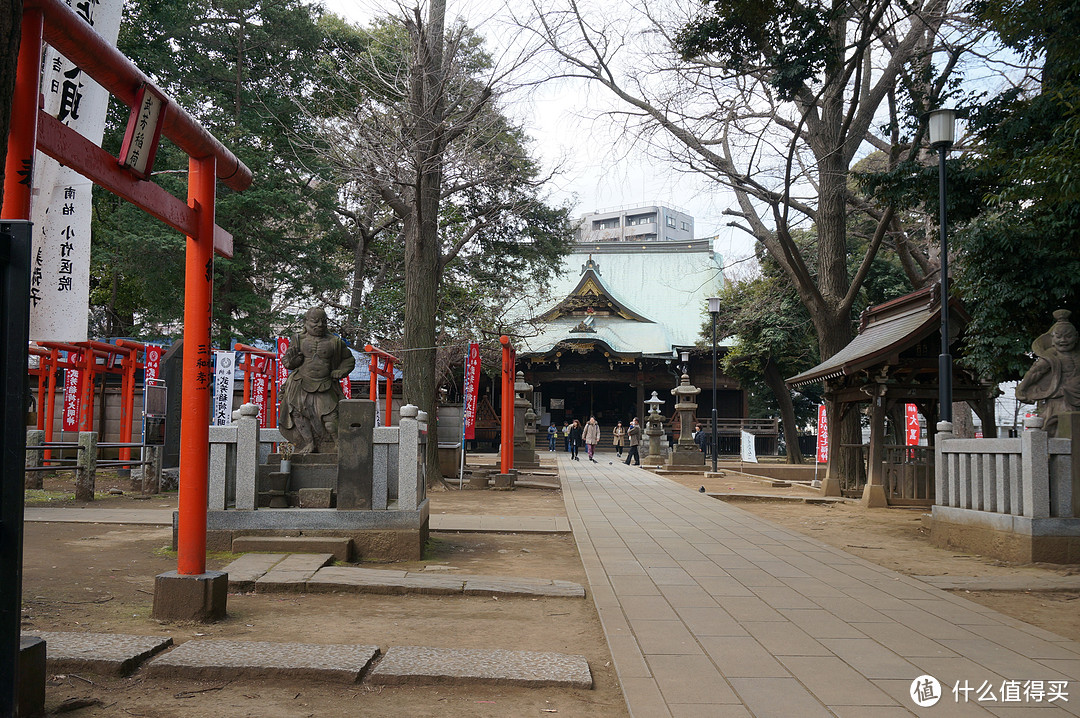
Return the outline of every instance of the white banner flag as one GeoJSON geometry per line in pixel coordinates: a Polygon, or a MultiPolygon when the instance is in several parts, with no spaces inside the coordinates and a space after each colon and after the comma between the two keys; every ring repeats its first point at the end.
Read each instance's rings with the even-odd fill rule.
{"type": "Polygon", "coordinates": [[[745,431],[741,431],[741,461],[748,462],[757,463],[755,443],[755,437],[752,433],[745,431]]]}
{"type": "MultiPolygon", "coordinates": [[[[30,295],[30,316],[29,339],[37,341],[79,342],[87,340],[91,233],[91,182],[75,171],[38,152],[35,159],[34,182],[35,195],[32,208],[33,238],[30,295]]],[[[45,47],[41,85],[45,111],[96,145],[101,144],[109,98],[109,94],[81,70],[51,47],[45,47]]],[[[116,46],[123,6],[123,0],[66,3],[108,43],[116,46]]]]}
{"type": "Polygon", "coordinates": [[[235,370],[235,353],[230,351],[216,351],[215,355],[214,396],[214,407],[212,425],[221,426],[232,424],[232,410],[235,370]]]}

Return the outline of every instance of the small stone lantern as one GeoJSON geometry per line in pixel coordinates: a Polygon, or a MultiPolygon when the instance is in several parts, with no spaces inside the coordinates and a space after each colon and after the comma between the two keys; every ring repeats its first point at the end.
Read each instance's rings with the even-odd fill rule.
{"type": "Polygon", "coordinates": [[[538,464],[534,443],[530,446],[529,437],[529,430],[535,435],[535,413],[530,422],[529,415],[532,411],[532,403],[531,398],[534,387],[526,382],[522,371],[517,371],[514,389],[515,393],[514,406],[514,468],[536,468],[538,464]]]}
{"type": "Polygon", "coordinates": [[[662,466],[665,462],[661,447],[661,439],[664,435],[664,417],[659,407],[664,404],[664,400],[659,399],[656,391],[652,391],[652,397],[644,402],[649,407],[646,422],[645,434],[648,438],[648,455],[642,459],[642,464],[652,466],[662,466]]]}

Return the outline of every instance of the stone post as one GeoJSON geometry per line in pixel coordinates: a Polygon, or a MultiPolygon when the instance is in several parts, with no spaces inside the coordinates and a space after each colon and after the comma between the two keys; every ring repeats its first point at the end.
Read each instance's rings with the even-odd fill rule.
{"type": "Polygon", "coordinates": [[[658,399],[656,392],[654,391],[651,399],[643,402],[649,406],[649,412],[646,418],[644,433],[648,440],[648,455],[641,460],[642,465],[655,466],[662,466],[665,462],[664,452],[661,447],[664,435],[664,418],[657,407],[665,402],[658,399]]]}
{"type": "Polygon", "coordinates": [[[247,402],[232,413],[237,429],[235,472],[235,507],[239,510],[255,510],[257,506],[256,481],[258,469],[259,438],[258,405],[247,402]]]}
{"type": "Polygon", "coordinates": [[[140,490],[143,495],[158,494],[160,491],[162,467],[163,446],[143,446],[143,458],[145,462],[142,468],[142,476],[140,490]]]}
{"type": "Polygon", "coordinates": [[[96,476],[97,448],[97,432],[80,432],[78,439],[79,450],[77,454],[75,500],[87,502],[94,500],[94,495],[96,476]]]}
{"type": "MultiPolygon", "coordinates": [[[[40,447],[44,442],[45,432],[41,430],[32,429],[27,431],[26,442],[25,466],[28,468],[41,466],[43,452],[39,449],[32,450],[32,447],[40,447]]],[[[42,472],[38,471],[31,471],[26,473],[25,484],[25,489],[39,489],[43,488],[43,483],[42,472]]]]}
{"type": "Polygon", "coordinates": [[[421,413],[416,405],[406,404],[399,409],[398,484],[398,509],[409,511],[417,509],[418,499],[418,485],[422,478],[422,466],[424,454],[420,452],[420,425],[419,417],[421,413]]]}
{"type": "Polygon", "coordinates": [[[535,456],[536,430],[536,415],[530,403],[530,405],[525,413],[525,430],[527,447],[535,456]]]}
{"type": "Polygon", "coordinates": [[[680,434],[675,450],[668,462],[668,467],[704,467],[704,456],[692,438],[693,428],[696,418],[697,403],[694,398],[700,393],[701,389],[690,384],[689,376],[684,373],[681,377],[679,385],[670,391],[676,398],[675,409],[679,415],[680,425],[680,434]]]}
{"type": "Polygon", "coordinates": [[[1071,464],[1071,511],[1069,515],[1073,518],[1080,518],[1080,412],[1064,412],[1059,415],[1058,436],[1070,439],[1071,464]]]}
{"type": "Polygon", "coordinates": [[[936,426],[937,432],[935,436],[935,504],[943,506],[958,506],[958,493],[948,472],[948,463],[943,453],[943,443],[954,438],[952,430],[953,426],[951,422],[939,422],[936,426]]]}
{"type": "Polygon", "coordinates": [[[1050,513],[1049,460],[1048,434],[1042,430],[1043,419],[1039,417],[1030,417],[1024,419],[1024,431],[1021,438],[1021,492],[1020,503],[1021,515],[1030,518],[1048,518],[1050,513]]]}

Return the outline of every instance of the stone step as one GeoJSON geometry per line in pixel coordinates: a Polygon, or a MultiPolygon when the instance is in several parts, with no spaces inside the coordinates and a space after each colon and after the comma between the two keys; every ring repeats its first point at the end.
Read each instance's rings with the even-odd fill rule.
{"type": "Polygon", "coordinates": [[[42,632],[35,634],[46,641],[47,668],[51,674],[83,671],[108,675],[126,675],[134,671],[146,660],[172,644],[172,638],[165,636],[152,636],[82,632],[42,632]]]}
{"type": "Polygon", "coordinates": [[[351,541],[348,537],[321,536],[235,536],[232,542],[232,553],[258,552],[292,554],[331,554],[336,561],[349,561],[351,541]]]}
{"type": "Polygon", "coordinates": [[[151,676],[179,677],[220,680],[240,677],[306,679],[352,683],[357,682],[379,653],[378,646],[334,644],[281,643],[208,639],[204,640],[190,640],[147,664],[147,673],[151,676]]]}
{"type": "Polygon", "coordinates": [[[588,662],[584,656],[566,654],[502,650],[456,649],[402,646],[391,647],[370,674],[367,681],[372,684],[391,685],[395,684],[424,685],[436,683],[475,683],[532,687],[566,687],[588,689],[592,687],[593,682],[588,662]]]}

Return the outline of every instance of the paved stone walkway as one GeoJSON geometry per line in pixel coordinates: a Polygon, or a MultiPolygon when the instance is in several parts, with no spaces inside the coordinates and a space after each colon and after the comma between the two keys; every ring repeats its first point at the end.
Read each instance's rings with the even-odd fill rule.
{"type": "Polygon", "coordinates": [[[639,717],[690,716],[768,716],[888,718],[895,716],[1080,716],[1080,645],[784,528],[640,468],[569,461],[560,455],[559,464],[566,508],[630,712],[639,717]],[[926,674],[940,682],[938,705],[919,708],[910,693],[914,680],[926,674]]]}

